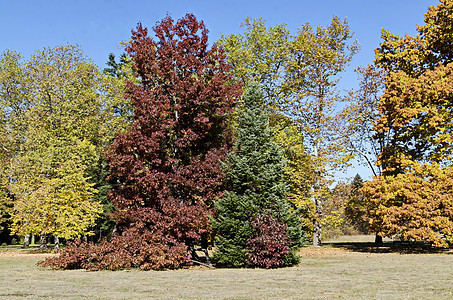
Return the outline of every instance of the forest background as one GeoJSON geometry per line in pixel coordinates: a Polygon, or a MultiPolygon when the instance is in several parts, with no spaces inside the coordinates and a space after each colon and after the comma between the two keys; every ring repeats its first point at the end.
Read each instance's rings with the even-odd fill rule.
{"type": "MultiPolygon", "coordinates": [[[[356,74],[351,70],[358,65],[364,66],[372,61],[372,54],[370,59],[366,59],[360,58],[360,54],[358,54],[359,59],[355,59],[349,66],[345,71],[344,74],[339,74],[344,78],[338,86],[338,88],[340,95],[346,93],[346,91],[357,86],[356,74]]],[[[64,40],[69,44],[79,44],[85,52],[86,57],[94,59],[94,62],[102,68],[104,63],[99,63],[97,58],[95,58],[95,55],[91,56],[88,49],[91,47],[89,46],[84,47],[84,43],[91,44],[83,39],[73,38],[75,39],[67,38],[68,33],[71,36],[78,36],[78,30],[77,32],[65,27],[65,25],[56,27],[54,23],[52,29],[56,33],[51,36],[59,36],[58,29],[64,29],[63,33],[62,33],[65,37],[56,44],[64,44],[66,43],[61,41],[64,40]]],[[[268,9],[273,11],[272,15],[267,18],[265,13],[261,13],[259,16],[266,20],[266,25],[270,27],[281,23],[289,24],[287,26],[290,31],[294,32],[293,24],[288,21],[293,21],[293,14],[288,14],[289,17],[287,21],[283,16],[283,20],[279,20],[273,23],[276,19],[271,16],[277,15],[276,10],[281,9],[283,4],[279,3],[278,7],[270,5],[268,9]]],[[[86,29],[80,31],[85,31],[85,36],[89,37],[91,32],[97,32],[97,36],[108,36],[100,33],[99,29],[104,27],[99,24],[99,20],[94,21],[86,20],[81,27],[86,29]],[[86,26],[98,30],[89,30],[86,26]]],[[[365,57],[374,51],[368,51],[367,47],[374,49],[380,43],[378,42],[374,45],[370,46],[370,40],[366,38],[363,39],[365,43],[361,42],[359,34],[356,32],[353,39],[357,39],[362,48],[361,53],[366,53],[365,57]]],[[[329,19],[325,20],[321,17],[317,20],[323,19],[323,21],[316,21],[309,19],[311,18],[304,19],[302,13],[300,19],[299,23],[295,23],[294,27],[301,26],[303,23],[308,22],[314,27],[318,25],[318,24],[326,26],[329,22],[329,19]]],[[[340,9],[331,3],[326,3],[326,6],[330,8],[322,10],[325,12],[330,11],[330,9],[334,10],[329,16],[335,15],[339,16],[340,20],[344,17],[339,13],[343,10],[347,9],[351,2],[344,6],[340,9]]],[[[406,7],[402,7],[400,11],[400,15],[398,17],[390,18],[393,20],[399,20],[399,22],[408,24],[412,24],[412,29],[413,27],[414,21],[410,21],[404,22],[404,18],[401,18],[402,15],[406,16],[406,12],[407,14],[411,10],[407,8],[413,8],[413,5],[406,5],[406,7]]],[[[374,8],[370,6],[366,7],[362,7],[353,9],[349,8],[353,16],[357,13],[361,13],[362,18],[364,16],[363,11],[369,9],[373,11],[374,8]]],[[[28,58],[27,50],[23,47],[14,47],[14,43],[8,45],[7,49],[13,49],[18,51],[24,55],[28,58]]],[[[370,179],[369,171],[365,171],[359,168],[352,171],[349,176],[359,172],[366,179],[370,179]]],[[[115,7],[116,2],[111,2],[107,3],[104,3],[103,12],[108,12],[110,17],[112,16],[111,12],[109,8],[115,7]]],[[[205,20],[207,27],[211,29],[212,28],[219,29],[219,27],[214,24],[209,24],[209,18],[204,18],[202,14],[207,12],[203,11],[203,13],[199,13],[198,17],[205,20]]],[[[335,179],[337,182],[344,178],[348,178],[348,175],[344,173],[336,173],[335,179]]],[[[113,21],[106,23],[105,28],[111,28],[109,30],[115,31],[114,26],[117,22],[113,21]]],[[[353,22],[354,17],[350,17],[346,14],[347,19],[351,27],[350,28],[353,33],[354,31],[354,27],[351,23],[353,22]]],[[[390,26],[381,25],[382,27],[387,28],[393,33],[399,34],[401,32],[395,31],[395,27],[390,26]]],[[[215,30],[214,33],[210,35],[210,39],[211,43],[218,39],[218,35],[217,37],[215,30]]],[[[286,8],[290,8],[293,12],[298,11],[297,7],[292,6],[289,2],[286,8]]],[[[95,7],[89,8],[89,6],[85,6],[84,9],[89,11],[92,13],[97,10],[95,7]]],[[[70,20],[66,18],[57,25],[64,24],[72,24],[70,20]]],[[[315,9],[308,6],[304,6],[302,11],[315,11],[315,9]]],[[[85,153],[89,153],[91,150],[82,145],[80,149],[85,153]]],[[[167,11],[167,14],[176,18],[180,17],[175,13],[167,11]]],[[[140,5],[140,3],[137,3],[137,7],[140,7],[139,11],[144,11],[144,5],[140,5]]],[[[64,236],[65,233],[60,233],[60,235],[67,238],[71,238],[72,234],[67,233],[67,236],[64,236]]],[[[96,38],[96,44],[103,44],[102,39],[96,38]]],[[[238,30],[236,26],[236,30],[229,31],[225,31],[225,34],[234,33],[238,30]]],[[[210,7],[209,9],[213,9],[215,11],[222,11],[221,8],[210,7]]],[[[362,25],[359,30],[366,27],[365,23],[357,22],[362,25]]],[[[78,15],[74,13],[73,7],[71,7],[70,15],[78,15]]],[[[15,33],[12,40],[22,35],[15,33]]],[[[371,20],[368,16],[366,24],[370,24],[371,20]]],[[[32,34],[31,35],[29,31],[26,35],[36,37],[37,35],[32,34]]],[[[65,10],[65,8],[59,7],[52,4],[52,8],[56,7],[65,10]]],[[[374,36],[378,37],[380,34],[371,34],[367,36],[374,36]]],[[[24,11],[24,15],[27,15],[26,11],[31,7],[27,7],[24,11]]],[[[121,12],[123,12],[127,15],[128,11],[129,10],[125,9],[121,12]]],[[[71,154],[72,155],[80,156],[79,152],[71,154]]],[[[413,33],[408,30],[403,33],[409,33],[413,35],[413,33]]],[[[128,38],[126,34],[125,37],[118,40],[124,40],[128,38]]],[[[197,9],[189,11],[196,13],[197,15],[197,9]]],[[[147,24],[145,20],[138,18],[145,24],[147,24]]],[[[33,161],[34,157],[28,158],[32,163],[33,161]]],[[[39,49],[41,48],[35,46],[33,50],[39,49]]],[[[245,19],[243,18],[237,22],[240,23],[245,19]]],[[[54,12],[59,16],[66,14],[58,14],[58,12],[54,12]]],[[[108,52],[115,52],[111,48],[108,52]]],[[[395,9],[391,10],[394,12],[399,10],[395,9]]],[[[157,16],[155,20],[161,20],[157,16]]],[[[421,24],[421,22],[415,21],[415,23],[421,24]]],[[[65,172],[62,176],[68,176],[65,172]]],[[[282,15],[287,16],[283,11],[282,15]]],[[[71,76],[78,76],[76,73],[71,76]]],[[[76,133],[77,136],[83,133],[76,133]]],[[[424,7],[426,11],[426,1],[424,7]]],[[[73,182],[78,182],[75,178],[73,182]]],[[[150,22],[148,23],[152,24],[155,22],[150,22]]],[[[39,69],[39,65],[35,67],[39,69]]],[[[53,22],[57,19],[52,19],[53,22]]],[[[333,108],[338,110],[338,107],[333,108]]],[[[252,18],[256,16],[251,15],[252,18]]],[[[22,26],[24,24],[19,22],[22,26]]],[[[48,44],[43,46],[50,46],[48,44]]],[[[122,52],[118,49],[120,54],[122,52]]],[[[17,185],[19,188],[20,186],[18,183],[17,185]]],[[[86,196],[81,195],[82,198],[86,196]]],[[[256,10],[255,13],[260,10],[256,10]]],[[[420,15],[424,15],[421,12],[420,15]]],[[[345,59],[349,61],[349,58],[345,59]]],[[[79,127],[84,125],[78,125],[79,127]]],[[[71,166],[67,167],[71,169],[71,166]]],[[[48,20],[52,18],[47,18],[48,20]]],[[[42,22],[45,24],[47,22],[42,22]]],[[[355,49],[353,52],[357,51],[355,49]]],[[[101,144],[103,142],[98,142],[101,144]]],[[[21,42],[17,40],[15,41],[21,42]]],[[[315,152],[317,151],[315,148],[315,152]]]]}

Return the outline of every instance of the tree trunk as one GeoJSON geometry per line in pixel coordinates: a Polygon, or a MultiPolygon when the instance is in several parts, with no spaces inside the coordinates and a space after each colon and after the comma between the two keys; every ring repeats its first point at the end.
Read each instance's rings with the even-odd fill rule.
{"type": "Polygon", "coordinates": [[[376,233],[375,238],[375,244],[380,245],[384,244],[383,243],[383,239],[381,235],[380,237],[380,235],[376,233]]]}
{"type": "Polygon", "coordinates": [[[35,235],[33,234],[31,234],[31,244],[34,245],[35,243],[35,235]]]}
{"type": "Polygon", "coordinates": [[[117,234],[118,230],[117,224],[115,223],[113,228],[111,236],[112,238],[117,234]]]}
{"type": "MultiPolygon", "coordinates": [[[[321,242],[321,238],[322,230],[321,223],[317,220],[320,220],[322,213],[322,200],[319,194],[319,185],[321,173],[320,170],[315,170],[315,176],[313,184],[313,200],[315,204],[315,215],[313,221],[313,247],[320,247],[322,243],[321,242]]],[[[319,137],[318,140],[315,144],[313,148],[314,152],[314,156],[317,160],[319,156],[318,152],[319,146],[320,148],[319,137]]]]}
{"type": "Polygon", "coordinates": [[[45,233],[42,233],[40,237],[40,243],[39,250],[45,250],[49,249],[47,247],[47,237],[45,233]]]}
{"type": "Polygon", "coordinates": [[[321,238],[322,230],[321,225],[315,218],[313,221],[313,246],[316,247],[320,247],[321,245],[321,238]]]}
{"type": "Polygon", "coordinates": [[[60,248],[59,238],[56,234],[54,237],[54,250],[58,252],[59,252],[60,248]]]}
{"type": "Polygon", "coordinates": [[[102,230],[99,226],[99,232],[98,230],[99,233],[96,243],[100,243],[102,240],[102,230]]]}
{"type": "Polygon", "coordinates": [[[24,239],[23,249],[24,248],[29,248],[30,244],[30,234],[25,234],[24,239]]]}

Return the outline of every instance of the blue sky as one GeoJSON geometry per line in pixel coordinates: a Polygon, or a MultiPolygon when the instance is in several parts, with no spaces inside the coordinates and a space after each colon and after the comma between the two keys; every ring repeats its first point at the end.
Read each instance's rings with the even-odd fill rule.
{"type": "Polygon", "coordinates": [[[119,41],[130,38],[130,31],[139,21],[150,28],[169,13],[176,20],[188,12],[193,13],[199,18],[203,20],[210,31],[210,39],[211,43],[219,38],[221,34],[240,33],[239,24],[247,17],[263,17],[270,26],[285,22],[293,33],[303,23],[308,22],[313,25],[327,25],[334,14],[349,21],[351,28],[363,48],[351,64],[356,65],[368,64],[373,58],[373,50],[379,45],[381,27],[385,28],[396,34],[415,34],[415,25],[423,23],[423,15],[427,10],[428,5],[435,5],[439,1],[429,0],[381,0],[377,1],[359,0],[310,0],[250,1],[244,0],[240,1],[170,0],[151,1],[139,0],[92,0],[68,1],[35,0],[31,1],[11,0],[0,0],[0,51],[7,49],[16,50],[28,57],[37,49],[64,44],[80,44],[88,57],[101,67],[104,67],[109,52],[120,52],[117,48],[119,41]]]}
{"type": "MultiPolygon", "coordinates": [[[[356,75],[352,71],[356,66],[370,64],[374,57],[374,49],[379,46],[381,28],[388,29],[393,33],[402,35],[406,34],[416,35],[416,24],[423,24],[424,15],[429,5],[437,5],[438,0],[381,0],[377,1],[361,0],[287,0],[272,1],[262,0],[223,1],[191,0],[148,0],[66,0],[0,0],[0,53],[7,49],[18,51],[28,58],[35,50],[67,44],[77,44],[81,46],[87,57],[103,69],[110,52],[118,54],[122,52],[118,42],[129,39],[131,30],[140,22],[147,27],[151,27],[168,14],[177,19],[189,12],[194,14],[205,23],[210,32],[209,36],[211,44],[223,34],[240,33],[239,24],[247,17],[262,17],[271,26],[284,22],[294,34],[300,25],[308,22],[314,27],[318,25],[328,25],[333,15],[348,19],[352,31],[361,46],[361,50],[352,61],[340,84],[341,91],[356,87],[356,75]]],[[[351,176],[358,171],[368,178],[369,172],[357,169],[349,172],[351,176]]]]}

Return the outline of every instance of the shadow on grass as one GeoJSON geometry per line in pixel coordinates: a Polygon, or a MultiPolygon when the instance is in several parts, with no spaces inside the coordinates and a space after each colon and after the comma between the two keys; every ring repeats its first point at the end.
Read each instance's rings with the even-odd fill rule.
{"type": "Polygon", "coordinates": [[[21,245],[12,245],[0,246],[0,251],[20,251],[21,253],[30,254],[49,253],[53,253],[54,251],[54,245],[48,245],[48,249],[39,249],[39,244],[33,244],[26,248],[25,248],[21,245]]]}
{"type": "Polygon", "coordinates": [[[376,244],[373,242],[337,242],[325,243],[324,246],[334,248],[346,249],[354,252],[377,253],[388,253],[411,254],[453,254],[453,249],[450,249],[434,247],[427,243],[419,242],[412,242],[394,241],[389,242],[385,242],[381,244],[376,244]]]}

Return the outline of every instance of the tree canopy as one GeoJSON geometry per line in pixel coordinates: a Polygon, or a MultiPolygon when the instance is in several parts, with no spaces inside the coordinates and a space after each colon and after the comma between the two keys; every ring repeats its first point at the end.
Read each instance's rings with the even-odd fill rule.
{"type": "Polygon", "coordinates": [[[387,140],[379,156],[378,164],[382,167],[382,174],[370,183],[365,183],[365,192],[370,201],[371,229],[389,236],[397,235],[404,239],[428,241],[438,246],[447,246],[451,241],[453,229],[453,205],[450,188],[452,149],[452,115],[453,111],[452,98],[452,75],[453,63],[451,53],[451,19],[453,15],[453,1],[443,0],[437,7],[431,6],[425,16],[425,25],[417,27],[418,36],[396,36],[383,29],[381,46],[376,51],[376,64],[388,73],[385,83],[385,91],[378,104],[379,111],[381,115],[376,124],[377,138],[387,140]]]}
{"type": "Polygon", "coordinates": [[[108,121],[105,99],[102,93],[102,77],[94,65],[86,61],[81,50],[74,46],[60,46],[39,51],[26,63],[21,62],[19,54],[11,52],[4,53],[2,62],[5,79],[3,85],[2,110],[5,114],[5,129],[2,133],[6,155],[5,166],[8,179],[8,191],[14,198],[14,206],[11,212],[13,232],[20,234],[53,234],[65,238],[72,238],[89,233],[95,219],[100,212],[100,205],[91,199],[95,192],[87,174],[99,158],[105,143],[107,133],[105,125],[108,121]]]}

